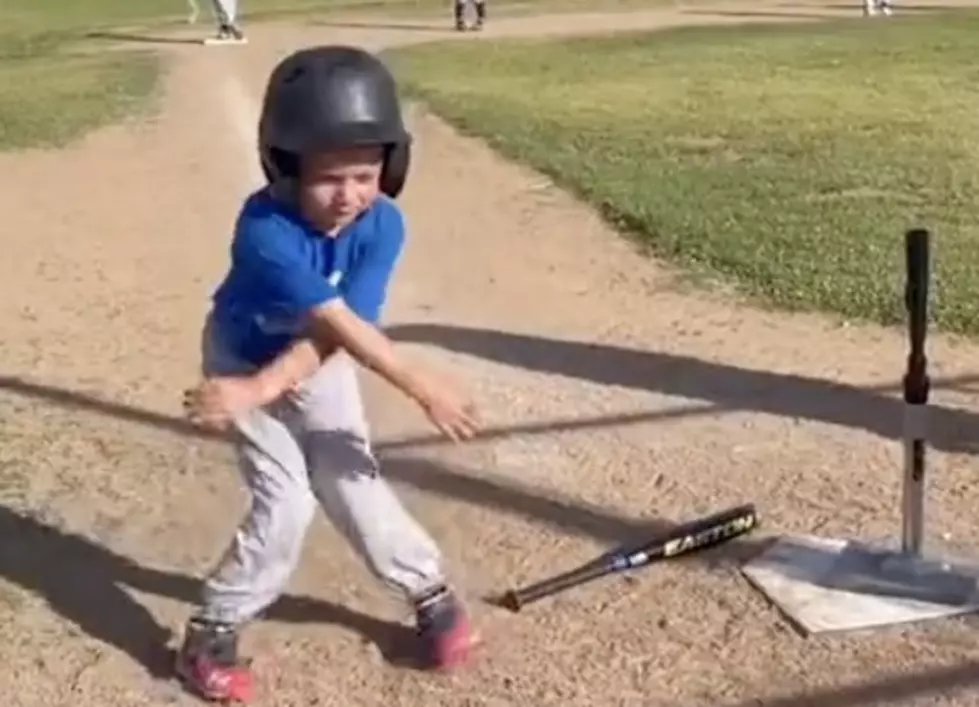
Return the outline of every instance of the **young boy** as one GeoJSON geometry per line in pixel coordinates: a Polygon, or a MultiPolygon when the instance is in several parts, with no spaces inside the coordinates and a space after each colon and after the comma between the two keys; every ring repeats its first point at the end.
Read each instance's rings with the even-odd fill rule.
{"type": "Polygon", "coordinates": [[[259,128],[260,155],[269,185],[248,197],[236,222],[230,271],[218,289],[202,335],[205,382],[185,395],[188,417],[206,427],[232,429],[252,503],[221,563],[206,580],[202,605],[188,623],[177,671],[200,696],[219,701],[246,701],[252,693],[252,676],[237,654],[238,631],[279,596],[296,565],[305,534],[317,503],[379,578],[414,606],[421,649],[434,667],[450,667],[464,660],[472,643],[470,623],[460,602],[446,583],[437,546],[406,512],[382,477],[370,447],[354,362],[360,362],[416,401],[435,425],[454,441],[472,437],[479,423],[470,404],[442,383],[405,364],[376,324],[405,237],[402,216],[394,202],[406,179],[411,138],[403,126],[395,82],[380,60],[358,49],[338,46],[301,50],[282,61],[270,76],[259,128]]]}

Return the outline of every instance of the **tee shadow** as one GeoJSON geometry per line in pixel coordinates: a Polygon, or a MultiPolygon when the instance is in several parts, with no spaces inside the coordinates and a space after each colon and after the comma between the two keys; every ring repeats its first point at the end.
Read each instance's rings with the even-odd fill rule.
{"type": "MultiPolygon", "coordinates": [[[[386,331],[394,341],[427,344],[529,370],[556,374],[604,384],[644,390],[711,403],[726,411],[744,410],[837,425],[869,432],[886,439],[899,440],[903,438],[903,399],[827,380],[749,369],[682,356],[579,341],[568,341],[480,328],[438,324],[406,324],[389,327],[386,331]]],[[[979,452],[979,414],[929,403],[929,445],[942,451],[973,454],[979,452]]]]}

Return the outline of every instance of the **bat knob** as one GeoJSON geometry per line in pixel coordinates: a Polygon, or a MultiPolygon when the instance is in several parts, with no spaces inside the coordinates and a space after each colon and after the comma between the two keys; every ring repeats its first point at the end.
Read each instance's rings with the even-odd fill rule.
{"type": "Polygon", "coordinates": [[[511,590],[506,592],[500,599],[499,603],[503,607],[515,613],[519,612],[522,604],[516,592],[511,590]]]}

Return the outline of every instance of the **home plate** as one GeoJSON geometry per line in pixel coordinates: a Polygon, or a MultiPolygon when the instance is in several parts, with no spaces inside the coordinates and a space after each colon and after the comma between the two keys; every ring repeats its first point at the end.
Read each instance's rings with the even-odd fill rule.
{"type": "Polygon", "coordinates": [[[844,539],[832,539],[805,536],[782,539],[741,569],[747,579],[808,634],[864,629],[934,619],[979,611],[979,566],[969,563],[924,558],[844,539]]]}

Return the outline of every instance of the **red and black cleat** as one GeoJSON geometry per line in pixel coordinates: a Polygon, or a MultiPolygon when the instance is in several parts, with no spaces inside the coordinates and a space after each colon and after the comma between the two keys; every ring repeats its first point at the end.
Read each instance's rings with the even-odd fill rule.
{"type": "Polygon", "coordinates": [[[448,588],[442,587],[416,603],[417,631],[422,644],[423,655],[428,667],[438,670],[446,670],[461,666],[466,662],[478,641],[468,616],[458,599],[448,588]]]}
{"type": "Polygon", "coordinates": [[[238,636],[235,627],[192,619],[187,626],[185,640],[176,658],[176,671],[186,688],[202,699],[213,702],[232,703],[245,703],[252,699],[254,691],[253,677],[249,665],[238,658],[238,636]]]}

